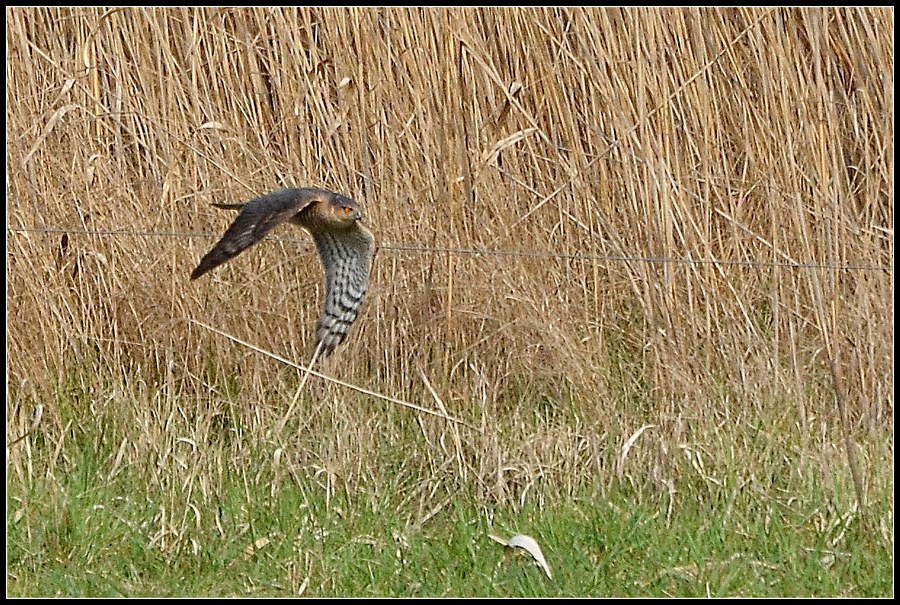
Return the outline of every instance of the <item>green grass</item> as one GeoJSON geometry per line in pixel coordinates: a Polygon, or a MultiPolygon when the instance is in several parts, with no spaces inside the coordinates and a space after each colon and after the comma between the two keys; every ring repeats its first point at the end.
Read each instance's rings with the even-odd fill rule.
{"type": "MultiPolygon", "coordinates": [[[[524,496],[500,504],[414,462],[371,470],[364,480],[346,481],[315,466],[294,465],[279,475],[271,462],[274,448],[261,444],[247,448],[213,473],[212,457],[188,446],[173,463],[185,472],[152,473],[153,462],[115,467],[117,426],[105,426],[102,417],[93,429],[67,432],[62,448],[37,440],[32,444],[31,480],[7,479],[8,595],[13,596],[294,596],[495,596],[886,596],[892,593],[892,496],[889,478],[870,504],[868,519],[890,519],[890,533],[853,513],[853,494],[841,480],[826,489],[812,474],[789,472],[799,463],[800,451],[779,453],[784,469],[767,463],[771,444],[759,439],[759,448],[745,453],[765,464],[748,477],[728,454],[706,459],[704,468],[716,481],[682,474],[674,492],[647,479],[597,477],[566,495],[538,481],[524,496]],[[529,534],[539,542],[555,575],[549,580],[523,553],[507,557],[487,534],[529,534]],[[760,469],[772,470],[772,477],[758,476],[760,469]]],[[[376,454],[386,460],[410,458],[408,439],[382,445],[376,454]]],[[[213,440],[204,447],[233,447],[213,440]]]]}

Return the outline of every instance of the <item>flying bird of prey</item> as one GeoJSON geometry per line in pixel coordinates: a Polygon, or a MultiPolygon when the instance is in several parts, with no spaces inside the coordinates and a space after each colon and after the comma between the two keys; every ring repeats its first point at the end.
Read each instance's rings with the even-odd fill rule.
{"type": "Polygon", "coordinates": [[[305,229],[312,235],[324,269],[326,288],[324,307],[317,328],[317,343],[323,356],[330,354],[346,337],[361,308],[368,286],[368,280],[375,247],[373,234],[360,223],[363,217],[360,207],[354,200],[329,191],[312,188],[291,188],[273,192],[240,204],[214,204],[218,208],[239,209],[240,213],[215,246],[203,257],[191,276],[192,281],[231,259],[260,240],[280,223],[290,222],[305,229]]]}

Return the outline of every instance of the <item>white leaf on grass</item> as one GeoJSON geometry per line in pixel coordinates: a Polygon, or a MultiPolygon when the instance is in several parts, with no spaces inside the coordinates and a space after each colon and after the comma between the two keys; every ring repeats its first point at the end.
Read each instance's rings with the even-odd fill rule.
{"type": "Polygon", "coordinates": [[[538,543],[531,537],[527,535],[519,534],[515,535],[508,540],[502,538],[493,534],[489,534],[489,538],[503,545],[508,548],[520,548],[528,552],[537,563],[544,571],[551,580],[552,578],[552,573],[538,543]]]}

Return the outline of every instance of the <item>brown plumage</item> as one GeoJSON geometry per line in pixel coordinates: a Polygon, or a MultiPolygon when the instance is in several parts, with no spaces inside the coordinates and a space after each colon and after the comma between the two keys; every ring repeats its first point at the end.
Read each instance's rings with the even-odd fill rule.
{"type": "Polygon", "coordinates": [[[215,246],[203,257],[191,276],[192,281],[232,258],[261,239],[279,224],[290,222],[307,230],[312,236],[318,250],[325,274],[326,290],[324,306],[317,330],[317,345],[321,344],[321,354],[328,355],[344,340],[361,307],[367,290],[369,274],[374,251],[374,237],[360,222],[363,217],[358,203],[337,193],[311,188],[281,190],[257,198],[243,204],[215,204],[219,208],[240,209],[240,213],[215,246]]]}

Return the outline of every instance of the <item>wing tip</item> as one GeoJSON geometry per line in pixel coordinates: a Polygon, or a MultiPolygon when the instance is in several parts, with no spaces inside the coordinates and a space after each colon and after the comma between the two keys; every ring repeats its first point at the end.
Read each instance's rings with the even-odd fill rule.
{"type": "Polygon", "coordinates": [[[197,279],[215,267],[215,263],[209,263],[207,257],[203,257],[197,267],[193,270],[190,276],[190,280],[192,281],[197,279]]]}

